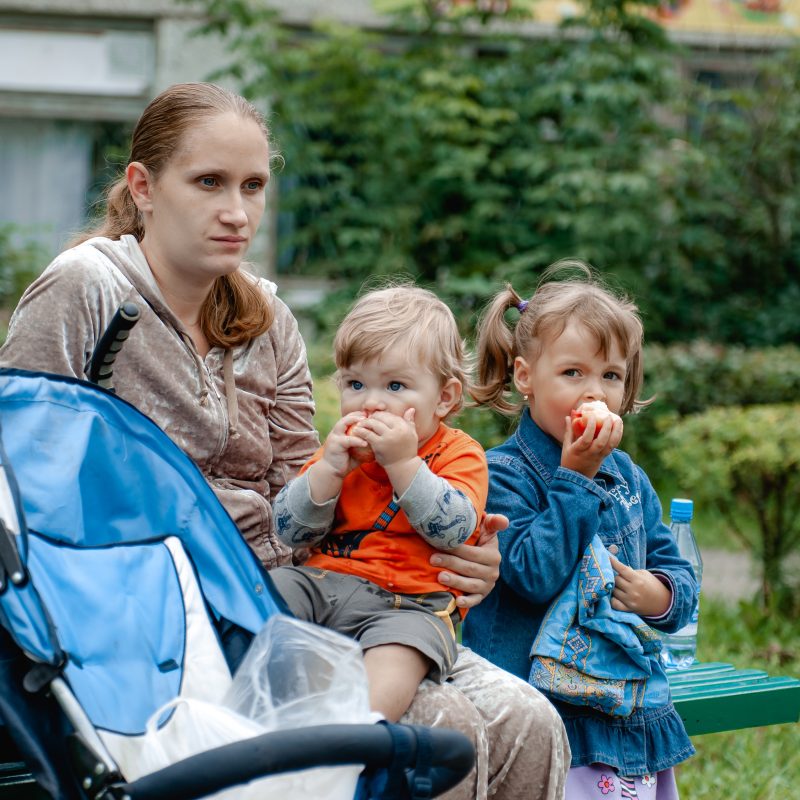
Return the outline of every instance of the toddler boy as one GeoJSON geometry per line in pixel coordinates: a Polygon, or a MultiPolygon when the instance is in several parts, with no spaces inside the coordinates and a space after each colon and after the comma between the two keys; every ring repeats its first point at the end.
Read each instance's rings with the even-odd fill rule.
{"type": "Polygon", "coordinates": [[[373,291],[360,298],[338,328],[334,343],[342,415],[319,450],[276,498],[274,516],[278,537],[293,548],[312,548],[311,558],[301,567],[282,567],[270,573],[292,612],[299,618],[325,625],[357,639],[364,650],[372,708],[396,722],[407,709],[425,675],[441,682],[448,676],[456,657],[455,627],[466,612],[456,606],[456,593],[437,582],[438,571],[428,561],[434,550],[448,550],[476,539],[488,492],[488,472],[483,448],[464,432],[444,424],[461,407],[466,383],[465,350],[451,310],[431,292],[410,285],[373,291]]]}

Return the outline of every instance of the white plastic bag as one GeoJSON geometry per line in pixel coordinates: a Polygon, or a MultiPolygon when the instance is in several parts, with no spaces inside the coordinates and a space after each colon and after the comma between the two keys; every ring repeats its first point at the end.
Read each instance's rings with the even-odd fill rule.
{"type": "Polygon", "coordinates": [[[356,642],[331,630],[282,615],[273,615],[252,642],[222,702],[226,706],[272,730],[305,727],[311,725],[370,722],[380,718],[370,712],[367,678],[360,647],[356,642]]]}
{"type": "MultiPolygon", "coordinates": [[[[223,701],[227,707],[256,722],[269,731],[327,724],[375,723],[382,717],[370,711],[367,678],[360,647],[356,642],[333,631],[282,615],[276,615],[270,618],[251,644],[223,701]]],[[[327,767],[298,772],[272,779],[283,784],[284,792],[278,800],[316,798],[323,800],[352,800],[361,766],[327,767]]]]}
{"type": "MultiPolygon", "coordinates": [[[[334,723],[374,723],[381,717],[369,710],[368,686],[361,650],[355,642],[335,632],[281,615],[274,615],[252,642],[220,706],[191,698],[176,698],[154,713],[148,722],[144,739],[139,742],[136,763],[124,769],[127,779],[132,780],[200,752],[267,732],[334,723]]],[[[312,797],[321,800],[352,800],[361,766],[323,767],[261,779],[212,795],[217,800],[305,800],[312,797]]]]}
{"type": "Polygon", "coordinates": [[[133,780],[182,760],[192,755],[227,744],[256,736],[265,732],[261,725],[240,715],[228,708],[193,698],[178,697],[161,707],[148,721],[144,737],[140,739],[135,761],[132,765],[121,765],[128,780],[133,780]]]}

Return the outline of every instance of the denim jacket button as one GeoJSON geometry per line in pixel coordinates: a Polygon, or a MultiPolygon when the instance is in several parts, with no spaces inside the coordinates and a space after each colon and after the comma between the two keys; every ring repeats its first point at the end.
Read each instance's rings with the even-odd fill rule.
{"type": "Polygon", "coordinates": [[[617,555],[619,551],[619,547],[615,544],[610,544],[607,551],[613,555],[617,555]]]}

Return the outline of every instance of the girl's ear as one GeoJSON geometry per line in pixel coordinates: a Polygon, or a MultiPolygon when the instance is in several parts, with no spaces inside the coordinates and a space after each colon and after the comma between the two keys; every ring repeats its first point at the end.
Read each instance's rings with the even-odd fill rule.
{"type": "Polygon", "coordinates": [[[461,398],[463,390],[461,382],[455,378],[450,378],[441,389],[439,401],[436,407],[435,414],[441,419],[445,419],[452,410],[457,404],[461,398]]]}
{"type": "Polygon", "coordinates": [[[527,359],[521,356],[517,356],[514,361],[514,369],[513,378],[514,384],[518,392],[526,398],[533,395],[532,378],[532,368],[527,359]]]}
{"type": "Polygon", "coordinates": [[[126,168],[125,174],[129,190],[132,198],[139,211],[144,213],[152,210],[152,178],[147,168],[140,162],[131,162],[126,168]]]}

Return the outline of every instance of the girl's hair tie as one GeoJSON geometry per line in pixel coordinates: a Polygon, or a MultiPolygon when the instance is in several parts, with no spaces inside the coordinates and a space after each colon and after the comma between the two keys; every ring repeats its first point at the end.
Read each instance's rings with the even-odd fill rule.
{"type": "Polygon", "coordinates": [[[521,314],[525,311],[528,306],[528,301],[526,300],[521,300],[516,306],[517,308],[521,314]]]}

